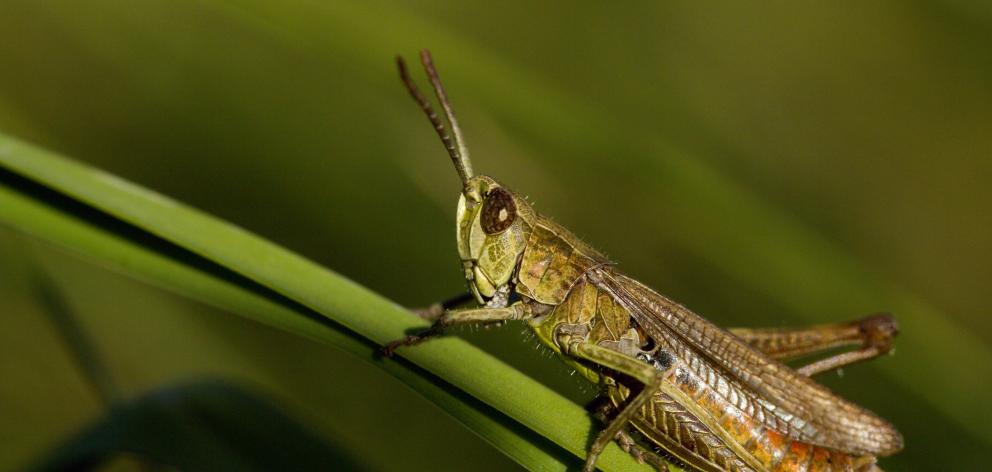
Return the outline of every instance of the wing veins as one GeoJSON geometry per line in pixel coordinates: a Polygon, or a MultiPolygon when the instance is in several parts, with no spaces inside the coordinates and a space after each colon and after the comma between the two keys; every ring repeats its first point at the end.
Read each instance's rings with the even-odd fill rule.
{"type": "Polygon", "coordinates": [[[873,413],[834,394],[824,387],[756,350],[731,334],[633,279],[603,267],[594,271],[600,285],[614,295],[649,334],[657,339],[663,339],[674,334],[696,352],[756,394],[758,399],[783,409],[824,433],[820,445],[849,452],[884,455],[892,453],[902,448],[902,437],[890,424],[873,413]]]}

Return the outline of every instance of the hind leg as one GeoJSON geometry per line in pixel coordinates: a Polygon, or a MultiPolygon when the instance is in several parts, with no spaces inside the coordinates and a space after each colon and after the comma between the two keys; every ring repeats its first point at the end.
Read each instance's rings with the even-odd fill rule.
{"type": "Polygon", "coordinates": [[[898,333],[898,326],[893,315],[886,313],[880,313],[846,323],[831,324],[800,328],[767,328],[763,329],[731,328],[730,332],[734,334],[771,357],[782,361],[841,347],[852,347],[855,349],[820,359],[796,370],[802,374],[810,376],[874,358],[890,352],[893,347],[894,338],[898,333]]]}

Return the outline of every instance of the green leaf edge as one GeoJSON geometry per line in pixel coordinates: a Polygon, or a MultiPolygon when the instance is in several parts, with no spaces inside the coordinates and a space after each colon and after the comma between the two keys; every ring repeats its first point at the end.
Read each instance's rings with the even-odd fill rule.
{"type": "MultiPolygon", "coordinates": [[[[0,166],[13,174],[115,218],[180,247],[300,305],[296,310],[264,295],[202,272],[174,259],[174,254],[162,254],[129,240],[127,235],[107,233],[7,186],[0,188],[0,222],[113,265],[132,275],[257,321],[344,349],[380,367],[432,401],[521,465],[532,470],[565,470],[569,461],[536,440],[458,395],[464,392],[578,457],[583,457],[594,426],[586,410],[461,339],[447,337],[398,353],[417,369],[374,357],[374,346],[397,338],[423,323],[394,303],[336,273],[238,227],[105,172],[0,134],[0,166]],[[300,313],[299,308],[309,309],[348,329],[338,331],[300,313]],[[431,382],[431,374],[451,386],[431,382]]],[[[596,463],[601,470],[649,470],[612,443],[596,463]]]]}

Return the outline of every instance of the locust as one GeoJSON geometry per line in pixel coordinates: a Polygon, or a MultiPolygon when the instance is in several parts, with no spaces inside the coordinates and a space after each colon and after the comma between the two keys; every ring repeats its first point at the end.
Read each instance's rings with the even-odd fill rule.
{"type": "Polygon", "coordinates": [[[902,450],[903,438],[893,425],[868,410],[841,398],[810,377],[891,352],[898,329],[894,316],[883,312],[847,322],[800,328],[723,329],[640,282],[617,271],[615,263],[557,223],[535,211],[529,202],[490,176],[474,174],[462,132],[428,50],[421,51],[420,59],[443,111],[443,120],[414,82],[401,56],[396,58],[401,79],[438,134],[457,171],[462,187],[457,206],[456,244],[469,290],[462,298],[476,300],[478,308],[457,308],[458,303],[439,304],[418,313],[433,324],[429,328],[385,345],[384,354],[428,340],[455,325],[501,323],[513,320],[527,323],[541,343],[559,355],[562,360],[600,388],[600,402],[592,411],[605,425],[588,448],[583,471],[592,471],[602,450],[613,440],[638,460],[663,468],[669,461],[698,470],[724,472],[877,471],[876,459],[902,450]],[[790,359],[819,354],[822,358],[795,370],[782,363],[790,359]]]}

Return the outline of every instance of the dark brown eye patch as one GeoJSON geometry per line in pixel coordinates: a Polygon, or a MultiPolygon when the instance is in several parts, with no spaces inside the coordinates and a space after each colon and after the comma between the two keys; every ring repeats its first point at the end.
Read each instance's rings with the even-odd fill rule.
{"type": "Polygon", "coordinates": [[[484,231],[488,234],[495,234],[503,231],[510,227],[514,221],[516,216],[516,208],[512,196],[506,191],[500,188],[495,188],[489,192],[484,201],[481,216],[481,225],[484,231]]]}

